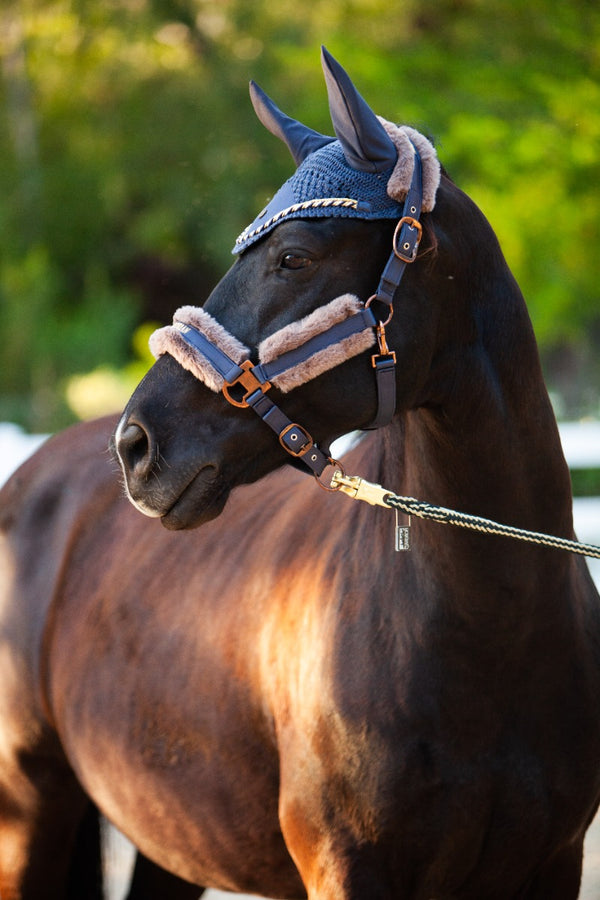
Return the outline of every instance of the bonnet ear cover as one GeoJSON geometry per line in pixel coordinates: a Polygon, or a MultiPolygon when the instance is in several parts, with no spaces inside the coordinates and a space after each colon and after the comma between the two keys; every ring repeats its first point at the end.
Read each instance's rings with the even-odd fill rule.
{"type": "Polygon", "coordinates": [[[337,136],[342,146],[346,160],[352,169],[365,172],[380,173],[388,171],[397,162],[397,149],[379,120],[359,93],[346,72],[323,46],[320,52],[328,95],[331,119],[337,136]]]}
{"type": "Polygon", "coordinates": [[[375,115],[356,89],[347,73],[326,49],[322,46],[322,62],[328,93],[332,121],[346,158],[353,169],[374,172],[384,172],[394,167],[387,184],[387,195],[398,202],[403,202],[410,187],[414,164],[414,150],[418,150],[423,168],[423,187],[422,210],[427,213],[433,209],[437,190],[440,182],[441,170],[435,149],[430,141],[418,131],[408,126],[398,126],[375,115]]]}
{"type": "Polygon", "coordinates": [[[323,47],[322,60],[332,120],[337,139],[316,132],[284,114],[254,82],[250,87],[251,98],[258,117],[265,127],[287,144],[298,167],[254,220],[238,237],[232,252],[241,253],[272,230],[282,221],[293,218],[346,217],[368,220],[401,218],[404,199],[410,188],[415,147],[421,156],[423,175],[423,213],[433,209],[440,180],[440,168],[434,147],[428,139],[410,127],[398,126],[376,116],[355,88],[346,72],[323,47]]]}
{"type": "Polygon", "coordinates": [[[255,82],[250,81],[250,96],[254,109],[259,120],[272,134],[282,140],[288,147],[297,167],[301,164],[307,156],[324,146],[334,141],[335,138],[320,134],[282,112],[279,108],[255,82]]]}

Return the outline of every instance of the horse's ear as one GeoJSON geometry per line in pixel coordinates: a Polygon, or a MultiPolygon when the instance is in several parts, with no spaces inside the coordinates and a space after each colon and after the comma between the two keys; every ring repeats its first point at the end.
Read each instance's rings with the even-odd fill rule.
{"type": "Polygon", "coordinates": [[[251,80],[250,85],[250,97],[256,113],[260,121],[268,130],[287,144],[297,166],[312,152],[334,141],[335,138],[320,134],[283,113],[256,83],[251,80]]]}
{"type": "Polygon", "coordinates": [[[341,144],[347,161],[351,167],[357,170],[376,173],[388,170],[397,162],[397,150],[375,114],[357,91],[346,72],[324,47],[322,47],[322,62],[329,99],[330,110],[335,132],[341,144]]]}

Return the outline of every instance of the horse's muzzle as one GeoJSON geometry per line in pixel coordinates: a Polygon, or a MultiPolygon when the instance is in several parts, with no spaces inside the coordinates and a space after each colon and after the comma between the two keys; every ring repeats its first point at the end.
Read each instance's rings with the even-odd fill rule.
{"type": "Polygon", "coordinates": [[[111,448],[121,468],[127,497],[137,510],[149,517],[160,518],[165,527],[174,530],[195,527],[219,515],[224,506],[229,492],[221,485],[216,466],[212,464],[198,465],[171,465],[162,457],[158,444],[141,421],[130,419],[125,413],[115,432],[111,448]]]}

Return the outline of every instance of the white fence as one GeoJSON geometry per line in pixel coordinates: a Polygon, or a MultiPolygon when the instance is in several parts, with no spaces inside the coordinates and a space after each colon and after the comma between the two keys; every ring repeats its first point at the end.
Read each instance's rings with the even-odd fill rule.
{"type": "MultiPolygon", "coordinates": [[[[571,469],[586,468],[600,468],[600,422],[564,423],[560,426],[561,439],[567,460],[571,469]]],[[[10,475],[13,470],[45,440],[44,435],[27,435],[14,424],[0,422],[0,484],[10,475]]],[[[577,534],[580,540],[590,543],[600,543],[600,497],[576,498],[574,502],[574,515],[577,534]]],[[[590,568],[600,585],[600,561],[590,560],[590,568]]]]}

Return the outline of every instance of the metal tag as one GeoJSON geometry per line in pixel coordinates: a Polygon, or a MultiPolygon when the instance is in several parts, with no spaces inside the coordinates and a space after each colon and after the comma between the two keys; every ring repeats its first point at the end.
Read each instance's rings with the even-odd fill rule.
{"type": "Polygon", "coordinates": [[[398,525],[398,511],[395,510],[396,515],[395,536],[395,551],[405,551],[410,550],[410,516],[409,519],[409,524],[405,526],[398,525]]]}

